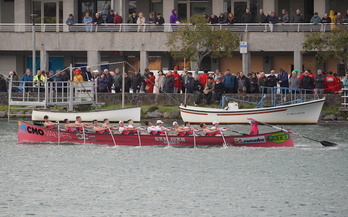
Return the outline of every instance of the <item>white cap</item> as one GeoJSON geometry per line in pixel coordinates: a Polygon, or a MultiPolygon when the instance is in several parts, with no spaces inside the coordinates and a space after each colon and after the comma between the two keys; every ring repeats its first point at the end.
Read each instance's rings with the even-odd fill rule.
{"type": "Polygon", "coordinates": [[[120,120],[119,123],[124,123],[124,121],[122,120],[120,120]]]}
{"type": "Polygon", "coordinates": [[[160,120],[157,120],[156,124],[162,124],[165,123],[160,120]]]}
{"type": "Polygon", "coordinates": [[[216,121],[213,121],[212,123],[213,125],[218,124],[220,123],[216,121]]]}
{"type": "Polygon", "coordinates": [[[89,66],[85,67],[88,68],[92,68],[89,66]]]}
{"type": "Polygon", "coordinates": [[[173,123],[173,127],[174,126],[178,124],[175,120],[173,123]]]}
{"type": "Polygon", "coordinates": [[[96,69],[97,70],[93,70],[93,72],[98,72],[98,73],[100,72],[96,69]]]}

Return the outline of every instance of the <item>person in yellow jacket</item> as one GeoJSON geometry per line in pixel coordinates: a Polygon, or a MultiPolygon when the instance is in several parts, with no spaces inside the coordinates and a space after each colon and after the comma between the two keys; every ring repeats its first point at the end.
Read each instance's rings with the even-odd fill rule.
{"type": "Polygon", "coordinates": [[[39,88],[39,91],[42,92],[44,91],[45,81],[46,83],[47,79],[45,75],[45,72],[44,72],[40,70],[38,70],[36,75],[33,78],[34,85],[39,88]]]}
{"type": "Polygon", "coordinates": [[[76,69],[77,70],[74,70],[73,85],[76,86],[77,86],[79,82],[83,82],[84,80],[82,75],[82,71],[80,69],[76,69]]]}

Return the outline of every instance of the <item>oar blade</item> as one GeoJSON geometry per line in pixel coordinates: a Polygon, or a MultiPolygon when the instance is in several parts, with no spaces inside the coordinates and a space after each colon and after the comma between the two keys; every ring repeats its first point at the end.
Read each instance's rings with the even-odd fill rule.
{"type": "Polygon", "coordinates": [[[320,141],[321,144],[326,147],[330,147],[337,146],[337,144],[332,142],[326,141],[320,141]]]}

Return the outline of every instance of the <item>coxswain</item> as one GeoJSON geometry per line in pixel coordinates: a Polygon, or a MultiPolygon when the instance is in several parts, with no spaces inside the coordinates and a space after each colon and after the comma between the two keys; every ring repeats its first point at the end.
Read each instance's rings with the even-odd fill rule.
{"type": "Polygon", "coordinates": [[[46,114],[44,117],[44,122],[45,120],[44,125],[45,127],[49,129],[54,129],[55,127],[55,126],[59,125],[59,124],[58,120],[57,122],[52,122],[48,120],[49,118],[46,114]]]}
{"type": "Polygon", "coordinates": [[[248,123],[250,123],[251,127],[249,134],[250,135],[258,135],[259,133],[258,125],[257,121],[252,120],[248,123]]]}
{"type": "Polygon", "coordinates": [[[190,129],[188,128],[180,127],[176,121],[174,121],[173,124],[174,130],[176,134],[177,135],[182,136],[186,136],[188,131],[190,131],[190,129]]]}
{"type": "Polygon", "coordinates": [[[98,126],[98,122],[95,118],[95,120],[93,120],[93,130],[94,132],[99,134],[110,133],[109,128],[101,127],[98,126]]]}
{"type": "Polygon", "coordinates": [[[221,136],[221,132],[220,134],[216,134],[216,132],[220,130],[216,129],[210,129],[207,127],[205,123],[201,123],[200,126],[202,129],[204,135],[207,136],[221,136]]]}

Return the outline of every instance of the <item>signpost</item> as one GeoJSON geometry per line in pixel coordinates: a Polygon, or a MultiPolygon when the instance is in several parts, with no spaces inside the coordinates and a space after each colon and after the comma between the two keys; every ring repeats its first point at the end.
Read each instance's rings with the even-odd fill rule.
{"type": "Polygon", "coordinates": [[[240,52],[241,54],[246,53],[247,53],[247,42],[245,41],[241,41],[240,44],[240,52]]]}

